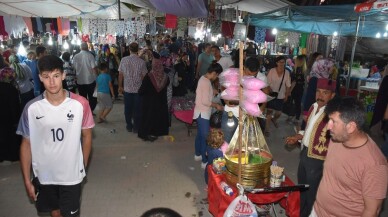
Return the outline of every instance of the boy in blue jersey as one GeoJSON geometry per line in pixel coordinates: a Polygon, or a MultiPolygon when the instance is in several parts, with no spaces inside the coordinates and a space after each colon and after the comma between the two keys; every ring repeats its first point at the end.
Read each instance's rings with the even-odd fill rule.
{"type": "Polygon", "coordinates": [[[39,77],[45,88],[45,91],[27,104],[22,114],[17,131],[18,134],[23,136],[20,153],[20,159],[23,178],[27,194],[32,200],[36,201],[36,207],[39,212],[49,212],[52,217],[70,217],[79,216],[81,188],[82,179],[86,176],[85,169],[87,167],[92,143],[92,129],[94,126],[93,116],[87,100],[81,96],[64,90],[62,86],[62,82],[65,78],[65,74],[63,71],[63,61],[58,57],[50,55],[40,58],[38,63],[39,77]],[[31,180],[31,164],[33,172],[33,180],[31,180]]]}

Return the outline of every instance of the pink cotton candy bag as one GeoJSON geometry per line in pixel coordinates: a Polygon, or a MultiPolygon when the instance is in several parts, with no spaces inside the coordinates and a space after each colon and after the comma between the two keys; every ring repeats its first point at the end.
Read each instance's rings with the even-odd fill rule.
{"type": "Polygon", "coordinates": [[[267,101],[267,95],[260,90],[245,90],[244,88],[243,94],[244,100],[250,103],[259,104],[257,103],[262,103],[267,101]]]}

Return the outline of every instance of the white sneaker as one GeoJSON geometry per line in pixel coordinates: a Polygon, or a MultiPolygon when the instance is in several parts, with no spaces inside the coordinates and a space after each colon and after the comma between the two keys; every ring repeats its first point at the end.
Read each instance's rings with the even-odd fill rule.
{"type": "Polygon", "coordinates": [[[200,156],[194,155],[194,160],[197,161],[201,161],[202,160],[202,156],[200,156]]]}
{"type": "Polygon", "coordinates": [[[201,163],[201,167],[202,169],[206,169],[207,163],[201,163]]]}

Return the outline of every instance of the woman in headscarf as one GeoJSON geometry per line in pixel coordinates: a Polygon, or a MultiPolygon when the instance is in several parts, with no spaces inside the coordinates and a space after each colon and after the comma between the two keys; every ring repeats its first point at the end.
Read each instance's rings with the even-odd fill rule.
{"type": "Polygon", "coordinates": [[[19,93],[15,79],[15,73],[13,69],[7,67],[0,69],[0,102],[3,104],[0,107],[0,161],[15,161],[19,160],[19,149],[21,140],[20,136],[16,134],[16,130],[21,112],[20,102],[19,97],[19,93]]]}
{"type": "Polygon", "coordinates": [[[138,137],[146,141],[152,141],[156,140],[159,136],[168,135],[169,121],[168,115],[167,94],[167,87],[169,83],[169,79],[164,70],[162,62],[158,54],[154,53],[154,57],[152,61],[152,68],[150,72],[143,78],[142,84],[138,92],[141,97],[141,106],[140,125],[138,131],[138,137]]]}
{"type": "Polygon", "coordinates": [[[9,58],[10,66],[15,72],[16,78],[15,78],[19,88],[20,94],[21,106],[22,110],[27,103],[27,102],[34,98],[34,86],[32,82],[33,79],[31,69],[25,64],[20,64],[19,61],[18,57],[15,55],[11,55],[9,58]]]}

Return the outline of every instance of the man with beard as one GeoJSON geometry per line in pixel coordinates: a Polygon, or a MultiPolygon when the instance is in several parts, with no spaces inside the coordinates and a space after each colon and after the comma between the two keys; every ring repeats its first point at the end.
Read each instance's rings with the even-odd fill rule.
{"type": "Polygon", "coordinates": [[[311,216],[313,217],[344,216],[348,217],[352,216],[373,217],[378,217],[383,200],[386,196],[388,181],[388,167],[386,159],[374,141],[362,129],[366,121],[365,109],[362,103],[353,98],[331,100],[326,107],[325,112],[329,118],[327,127],[330,132],[331,138],[329,148],[325,162],[322,180],[319,186],[317,196],[311,216]]]}
{"type": "Polygon", "coordinates": [[[300,160],[298,168],[298,183],[303,184],[309,184],[309,189],[301,192],[300,205],[300,217],[308,217],[310,214],[315,200],[317,191],[322,175],[323,165],[327,152],[330,139],[326,125],[327,125],[328,119],[324,113],[325,107],[330,100],[334,98],[335,94],[336,82],[334,81],[323,78],[319,78],[317,84],[316,97],[316,101],[309,109],[307,117],[307,124],[304,131],[299,131],[299,133],[293,136],[287,137],[285,141],[286,145],[296,144],[297,142],[301,140],[301,147],[300,160]]]}

